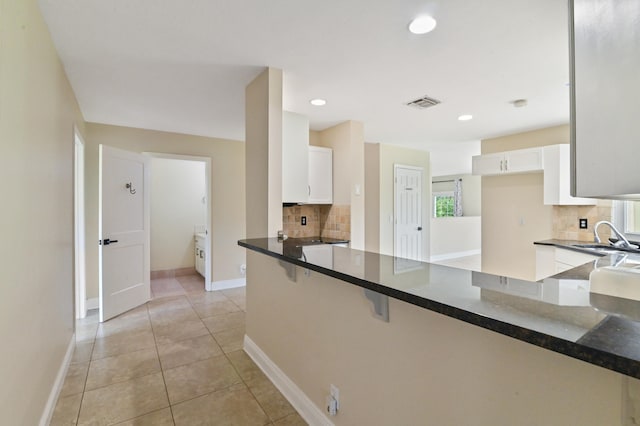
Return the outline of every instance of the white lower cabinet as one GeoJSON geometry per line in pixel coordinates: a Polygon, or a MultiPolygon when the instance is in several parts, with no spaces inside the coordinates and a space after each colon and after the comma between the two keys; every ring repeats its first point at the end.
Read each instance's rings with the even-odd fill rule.
{"type": "Polygon", "coordinates": [[[554,246],[540,245],[536,245],[536,281],[565,271],[584,264],[599,258],[599,256],[592,255],[571,250],[561,248],[554,246]]]}
{"type": "Polygon", "coordinates": [[[306,262],[320,266],[329,269],[333,269],[333,250],[331,245],[327,244],[321,244],[308,246],[303,247],[304,258],[306,262]]]}

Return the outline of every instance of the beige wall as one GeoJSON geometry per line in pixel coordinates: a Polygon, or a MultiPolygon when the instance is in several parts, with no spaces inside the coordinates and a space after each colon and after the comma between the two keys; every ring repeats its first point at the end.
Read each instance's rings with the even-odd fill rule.
{"type": "MultiPolygon", "coordinates": [[[[499,176],[482,176],[482,271],[517,278],[535,280],[535,254],[534,241],[553,238],[553,206],[543,205],[543,173],[524,174],[499,176]]],[[[556,144],[569,142],[569,125],[564,125],[496,138],[483,140],[481,146],[482,154],[556,144]]]]}
{"type": "Polygon", "coordinates": [[[361,122],[353,121],[347,121],[319,132],[310,132],[310,144],[332,148],[333,152],[333,205],[342,206],[350,206],[351,221],[350,228],[351,248],[365,249],[365,166],[364,127],[361,122]],[[359,187],[360,193],[355,190],[359,187]]]}
{"type": "Polygon", "coordinates": [[[245,261],[244,249],[237,246],[237,240],[245,237],[245,191],[244,154],[245,146],[242,142],[172,133],[97,124],[87,123],[86,177],[87,265],[87,298],[98,297],[98,273],[97,262],[98,246],[89,242],[98,240],[98,145],[103,144],[137,152],[150,152],[207,157],[211,159],[211,188],[212,224],[211,234],[212,282],[241,278],[239,268],[245,261]]]}
{"type": "MultiPolygon", "coordinates": [[[[337,416],[329,418],[336,425],[565,425],[613,425],[621,423],[624,378],[619,374],[393,299],[389,300],[390,323],[383,322],[371,316],[371,305],[364,297],[362,288],[313,272],[306,277],[302,268],[296,267],[297,285],[290,282],[277,260],[248,250],[247,317],[246,334],[306,395],[322,412],[331,383],[339,388],[341,406],[337,416]]],[[[449,272],[441,279],[468,279],[471,290],[470,271],[449,272]]]]}
{"type": "Polygon", "coordinates": [[[379,144],[365,143],[365,185],[366,189],[365,206],[365,227],[366,231],[365,240],[365,251],[379,252],[380,248],[380,148],[379,144]]]}
{"type": "Polygon", "coordinates": [[[195,258],[194,229],[197,225],[205,227],[206,222],[206,205],[204,201],[206,194],[206,186],[205,163],[201,161],[196,161],[161,158],[151,158],[150,188],[151,250],[150,257],[151,271],[155,271],[195,267],[195,258]]]}
{"type": "Polygon", "coordinates": [[[282,230],[282,127],[283,123],[282,104],[282,70],[267,68],[246,87],[245,94],[246,176],[246,226],[248,238],[276,237],[278,230],[282,230]]]}
{"type": "Polygon", "coordinates": [[[39,423],[74,331],[73,186],[74,124],[84,133],[84,124],[77,103],[35,0],[7,1],[1,0],[0,7],[0,173],[2,183],[0,187],[0,223],[2,228],[0,284],[0,337],[3,341],[0,356],[0,406],[3,425],[35,425],[39,423]]]}
{"type": "Polygon", "coordinates": [[[367,215],[373,215],[365,221],[367,228],[367,237],[370,233],[373,237],[367,245],[367,250],[393,255],[394,249],[394,165],[405,165],[423,168],[423,184],[422,205],[423,227],[422,256],[423,260],[428,261],[430,254],[430,243],[431,189],[430,161],[428,152],[388,145],[378,144],[367,144],[366,150],[367,196],[378,197],[379,203],[377,207],[373,202],[367,203],[367,215]],[[374,243],[376,236],[379,242],[377,250],[374,243]],[[375,220],[376,215],[379,220],[375,220]]]}

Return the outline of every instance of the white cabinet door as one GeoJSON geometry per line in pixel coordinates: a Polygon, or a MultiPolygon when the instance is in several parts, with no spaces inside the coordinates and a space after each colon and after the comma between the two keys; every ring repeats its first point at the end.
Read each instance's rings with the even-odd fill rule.
{"type": "Polygon", "coordinates": [[[333,249],[331,245],[325,244],[316,245],[308,246],[303,247],[304,258],[306,262],[323,267],[329,269],[333,269],[333,249]]]}
{"type": "Polygon", "coordinates": [[[472,171],[473,175],[485,175],[483,176],[498,175],[503,173],[504,157],[504,153],[498,153],[494,154],[490,154],[474,156],[472,158],[472,171]]]}
{"type": "Polygon", "coordinates": [[[541,147],[537,148],[533,148],[481,155],[472,157],[472,173],[475,175],[482,175],[487,176],[494,175],[520,173],[543,171],[543,152],[541,147]]]}
{"type": "Polygon", "coordinates": [[[308,172],[309,122],[308,118],[302,115],[289,112],[283,110],[282,145],[282,201],[285,203],[306,203],[308,200],[308,172]]]}
{"type": "Polygon", "coordinates": [[[543,169],[543,151],[541,147],[535,148],[511,151],[505,152],[505,161],[504,168],[506,173],[518,173],[542,171],[543,169]]]}
{"type": "Polygon", "coordinates": [[[333,178],[332,155],[332,150],[328,148],[309,146],[308,151],[308,180],[309,184],[308,189],[308,204],[331,204],[333,201],[333,178]]]}

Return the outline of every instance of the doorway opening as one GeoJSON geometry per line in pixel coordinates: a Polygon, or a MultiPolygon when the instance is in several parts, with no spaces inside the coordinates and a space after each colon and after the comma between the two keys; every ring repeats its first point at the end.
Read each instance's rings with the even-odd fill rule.
{"type": "Polygon", "coordinates": [[[175,272],[195,266],[197,272],[204,276],[205,290],[212,291],[211,244],[211,191],[210,187],[211,159],[204,157],[157,153],[147,153],[150,157],[151,195],[151,273],[159,273],[170,270],[175,272]]]}
{"type": "Polygon", "coordinates": [[[77,128],[74,125],[74,260],[75,294],[75,318],[80,319],[85,318],[87,313],[86,298],[85,245],[85,209],[84,186],[84,164],[85,166],[84,142],[77,128]]]}

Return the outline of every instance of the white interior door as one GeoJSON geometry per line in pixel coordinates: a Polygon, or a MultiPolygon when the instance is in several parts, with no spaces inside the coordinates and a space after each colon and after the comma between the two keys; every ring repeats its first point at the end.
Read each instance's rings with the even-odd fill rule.
{"type": "Polygon", "coordinates": [[[422,260],[422,169],[408,166],[401,166],[397,165],[394,167],[395,197],[395,233],[394,256],[414,260],[422,260]]]}
{"type": "Polygon", "coordinates": [[[148,159],[144,155],[100,145],[99,194],[99,288],[100,322],[105,321],[131,309],[147,302],[150,298],[150,268],[149,193],[148,189],[149,175],[148,159]]]}

